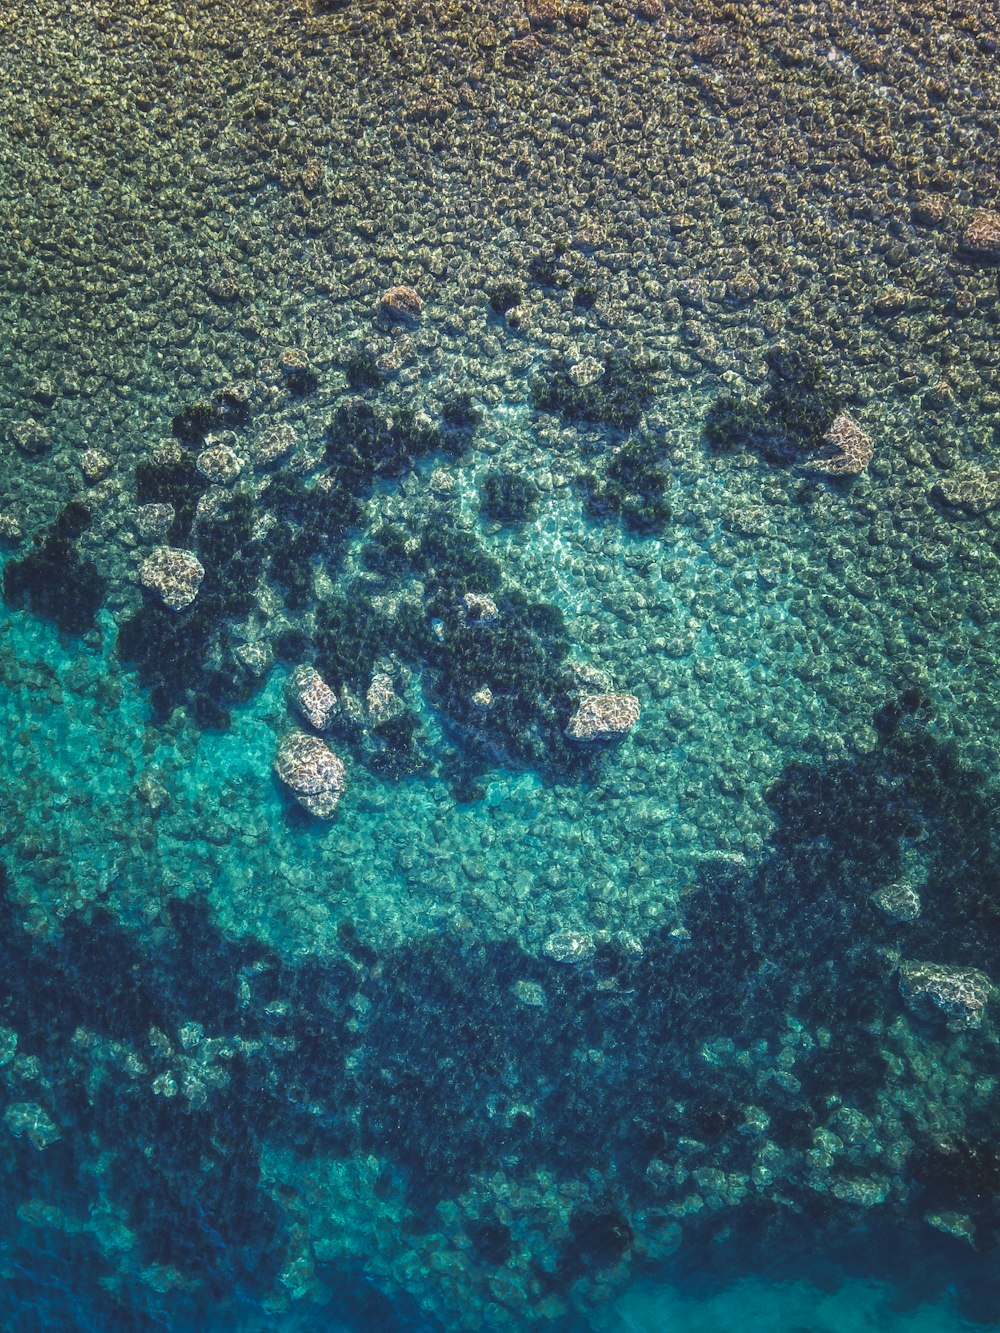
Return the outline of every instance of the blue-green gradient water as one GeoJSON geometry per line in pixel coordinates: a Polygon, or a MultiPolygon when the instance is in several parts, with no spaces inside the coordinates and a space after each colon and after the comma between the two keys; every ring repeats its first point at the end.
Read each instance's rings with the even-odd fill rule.
{"type": "Polygon", "coordinates": [[[884,1330],[918,1333],[1000,1328],[1000,840],[997,774],[1000,458],[996,16],[980,5],[686,5],[679,0],[495,3],[226,0],[12,2],[0,17],[0,570],[0,1325],[11,1330],[594,1330],[884,1330]]]}

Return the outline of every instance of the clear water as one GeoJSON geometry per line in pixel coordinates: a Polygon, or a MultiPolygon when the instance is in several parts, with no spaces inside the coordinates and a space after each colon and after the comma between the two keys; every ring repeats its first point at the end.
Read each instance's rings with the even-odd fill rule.
{"type": "Polygon", "coordinates": [[[489,6],[151,4],[134,13],[108,0],[80,14],[14,4],[3,38],[0,438],[0,1326],[21,1330],[828,1330],[946,1331],[1000,1328],[1000,964],[996,620],[1000,607],[1000,391],[995,370],[996,255],[969,239],[995,223],[993,19],[932,5],[926,16],[723,6],[534,5],[499,18],[489,6]],[[345,765],[345,791],[332,820],[308,813],[274,772],[280,738],[311,727],[288,694],[295,666],[313,664],[341,696],[323,740],[345,765]],[[205,577],[190,605],[173,609],[142,583],[146,557],[159,544],[197,553],[205,577]],[[591,694],[634,694],[640,719],[613,742],[572,740],[571,716],[591,694]],[[821,437],[845,410],[870,434],[875,453],[855,477],[816,473],[821,437]],[[425,302],[416,320],[390,319],[379,294],[407,281],[425,302]],[[235,453],[240,473],[209,486],[205,449],[235,453]],[[380,676],[393,686],[386,716],[366,696],[380,676]],[[288,454],[265,456],[274,429],[292,432],[288,454]],[[175,506],[157,533],[147,504],[175,506]],[[478,624],[467,596],[496,603],[478,624]]]}

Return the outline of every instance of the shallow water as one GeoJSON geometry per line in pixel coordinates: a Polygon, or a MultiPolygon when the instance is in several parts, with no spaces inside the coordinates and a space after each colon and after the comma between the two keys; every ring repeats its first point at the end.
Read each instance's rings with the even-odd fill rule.
{"type": "Polygon", "coordinates": [[[1,100],[0,669],[0,1323],[15,1330],[191,1329],[942,1330],[1000,1327],[998,674],[1000,377],[995,358],[1000,230],[995,181],[996,19],[974,7],[726,6],[615,0],[581,4],[193,3],[71,5],[7,6],[1,100]],[[333,687],[321,717],[295,694],[303,665],[333,687]],[[298,775],[277,762],[292,730],[318,767],[298,775]]]}

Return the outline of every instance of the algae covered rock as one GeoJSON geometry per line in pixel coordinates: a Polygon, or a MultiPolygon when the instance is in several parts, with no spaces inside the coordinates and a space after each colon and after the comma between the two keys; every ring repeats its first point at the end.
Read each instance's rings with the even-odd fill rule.
{"type": "Polygon", "coordinates": [[[174,610],[180,610],[189,605],[196,596],[205,574],[204,568],[193,552],[161,545],[155,549],[143,563],[140,572],[140,580],[143,586],[156,592],[166,606],[174,610]]]}
{"type": "Polygon", "coordinates": [[[920,1017],[945,1017],[950,1031],[974,1030],[981,1026],[987,1007],[995,992],[995,988],[987,975],[977,969],[924,962],[903,962],[900,967],[900,993],[908,1008],[920,1017]]]}
{"type": "Polygon", "coordinates": [[[332,818],[345,788],[345,769],[343,763],[319,738],[300,731],[294,731],[283,738],[279,745],[274,765],[278,777],[291,791],[298,803],[311,814],[324,819],[332,818]]]}
{"type": "Polygon", "coordinates": [[[566,729],[566,734],[575,740],[586,742],[607,742],[622,739],[638,721],[640,714],[639,700],[633,695],[619,694],[584,695],[566,729]]]}

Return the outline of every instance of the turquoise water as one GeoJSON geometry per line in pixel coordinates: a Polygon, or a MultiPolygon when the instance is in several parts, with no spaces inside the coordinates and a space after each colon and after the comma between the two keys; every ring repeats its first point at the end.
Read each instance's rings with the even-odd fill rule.
{"type": "Polygon", "coordinates": [[[1000,831],[999,826],[1000,411],[995,19],[974,6],[821,6],[532,1],[522,5],[279,0],[28,6],[17,1],[0,22],[0,342],[0,1324],[13,1330],[694,1330],[985,1330],[1000,1327],[1000,831]]]}

